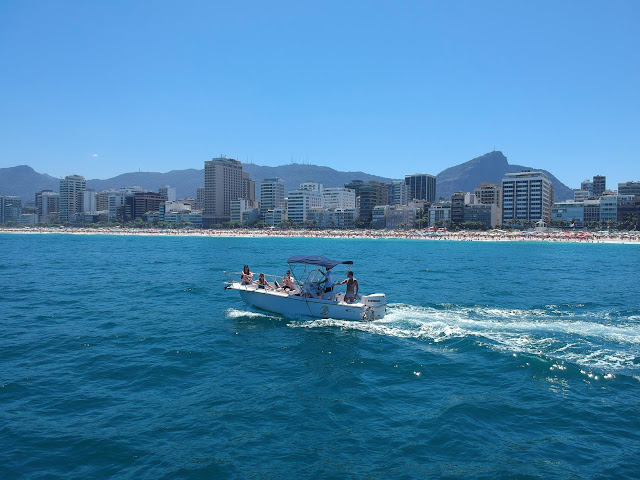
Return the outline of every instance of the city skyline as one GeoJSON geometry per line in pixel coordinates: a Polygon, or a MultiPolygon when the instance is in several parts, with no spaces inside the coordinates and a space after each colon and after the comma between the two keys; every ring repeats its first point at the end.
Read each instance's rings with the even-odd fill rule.
{"type": "Polygon", "coordinates": [[[7,1],[0,6],[4,25],[0,37],[0,58],[11,75],[2,76],[0,86],[7,94],[0,126],[0,168],[24,164],[59,178],[77,172],[89,179],[106,178],[132,171],[166,172],[175,169],[202,168],[202,162],[218,155],[267,166],[306,162],[346,171],[362,171],[391,178],[402,178],[405,173],[436,173],[494,149],[504,151],[511,162],[548,170],[573,189],[584,179],[602,173],[610,185],[640,179],[639,97],[636,88],[640,67],[635,47],[639,42],[640,5],[627,0],[608,5],[591,2],[516,4],[511,2],[461,3],[412,2],[392,6],[384,3],[252,4],[250,8],[197,2],[179,6],[170,2],[92,4],[71,1],[58,4],[7,1]]]}

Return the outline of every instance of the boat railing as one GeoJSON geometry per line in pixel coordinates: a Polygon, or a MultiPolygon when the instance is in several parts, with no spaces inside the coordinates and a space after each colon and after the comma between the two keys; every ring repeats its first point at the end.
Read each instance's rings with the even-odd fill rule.
{"type": "MultiPolygon", "coordinates": [[[[271,287],[272,287],[276,290],[280,290],[283,289],[283,276],[276,275],[270,274],[264,274],[265,279],[271,287]]],[[[241,283],[241,278],[242,272],[234,272],[224,271],[223,273],[227,276],[228,280],[225,284],[228,285],[235,283],[241,283]]],[[[252,282],[249,286],[258,287],[258,281],[260,273],[251,272],[253,273],[252,282]]],[[[299,283],[294,278],[294,290],[299,292],[300,288],[299,283]]]]}
{"type": "MultiPolygon", "coordinates": [[[[330,293],[325,293],[324,288],[320,282],[320,277],[309,276],[303,283],[294,278],[294,288],[290,293],[303,296],[310,298],[319,298],[338,301],[344,301],[345,293],[335,289],[330,293]]],[[[282,280],[283,276],[268,274],[264,274],[266,280],[274,291],[284,291],[282,280]]],[[[234,283],[240,283],[242,271],[235,272],[225,271],[223,273],[227,276],[228,280],[224,285],[230,285],[234,283]]],[[[260,274],[253,272],[253,280],[251,284],[246,286],[250,289],[259,289],[257,282],[260,274]]],[[[355,300],[357,303],[361,298],[360,293],[355,300]]],[[[271,288],[267,287],[268,291],[271,288]]]]}

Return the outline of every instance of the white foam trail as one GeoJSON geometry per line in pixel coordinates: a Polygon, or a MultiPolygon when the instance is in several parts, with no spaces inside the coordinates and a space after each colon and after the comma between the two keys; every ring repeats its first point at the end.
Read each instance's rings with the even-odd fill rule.
{"type": "Polygon", "coordinates": [[[226,317],[232,319],[245,317],[248,318],[260,318],[277,319],[281,318],[257,312],[240,310],[234,309],[228,309],[224,312],[226,317]]]}
{"type": "Polygon", "coordinates": [[[330,327],[363,331],[375,334],[424,340],[436,343],[456,338],[472,337],[477,339],[479,344],[495,350],[531,354],[562,362],[569,362],[588,368],[616,371],[626,369],[638,371],[637,358],[640,358],[640,325],[627,316],[622,324],[612,324],[612,320],[599,312],[586,311],[582,312],[557,310],[556,306],[548,306],[554,310],[536,309],[529,310],[480,307],[475,308],[450,306],[430,307],[418,307],[401,304],[391,304],[384,319],[373,322],[355,322],[329,319],[290,323],[289,326],[307,328],[330,327]]]}

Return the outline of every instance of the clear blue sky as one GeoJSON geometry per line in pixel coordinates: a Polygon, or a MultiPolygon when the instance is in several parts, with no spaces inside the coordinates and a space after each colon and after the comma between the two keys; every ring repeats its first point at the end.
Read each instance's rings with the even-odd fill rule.
{"type": "Polygon", "coordinates": [[[0,168],[24,164],[55,176],[79,173],[88,178],[104,178],[135,170],[166,172],[173,169],[202,168],[205,160],[221,154],[262,165],[282,165],[294,160],[399,178],[406,173],[437,172],[495,149],[504,151],[510,162],[548,169],[571,188],[595,174],[606,174],[609,187],[620,181],[640,180],[640,1],[370,1],[284,2],[3,0],[0,4],[0,114],[0,168]]]}

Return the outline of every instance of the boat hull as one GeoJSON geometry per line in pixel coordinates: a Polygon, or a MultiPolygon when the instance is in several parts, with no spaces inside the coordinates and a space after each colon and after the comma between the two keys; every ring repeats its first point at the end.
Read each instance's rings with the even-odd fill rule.
{"type": "Polygon", "coordinates": [[[248,304],[267,311],[290,316],[310,316],[320,318],[331,318],[356,321],[365,320],[376,320],[384,317],[386,310],[386,305],[383,294],[379,294],[370,297],[376,297],[371,305],[367,304],[367,300],[356,303],[339,302],[314,298],[309,298],[286,293],[288,292],[259,289],[252,285],[247,286],[234,283],[227,288],[238,290],[243,301],[248,304]]]}

